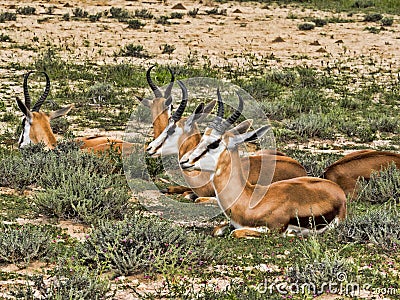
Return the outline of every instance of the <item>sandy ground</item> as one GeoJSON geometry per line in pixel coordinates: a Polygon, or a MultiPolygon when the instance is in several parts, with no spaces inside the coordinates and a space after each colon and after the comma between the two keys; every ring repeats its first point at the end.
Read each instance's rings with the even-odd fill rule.
{"type": "Polygon", "coordinates": [[[376,23],[363,23],[363,14],[349,16],[345,13],[330,13],[291,7],[279,7],[275,5],[230,2],[222,5],[212,1],[167,1],[163,3],[151,1],[18,1],[18,5],[10,5],[10,1],[0,1],[0,11],[15,11],[15,8],[28,5],[36,8],[36,15],[17,15],[17,21],[0,23],[0,30],[20,45],[30,46],[34,49],[19,49],[6,42],[1,42],[0,65],[8,65],[12,62],[28,62],[36,57],[36,52],[50,45],[60,48],[63,57],[76,61],[90,60],[99,63],[108,63],[127,60],[140,63],[143,59],[114,57],[122,47],[131,43],[143,45],[152,58],[146,59],[146,63],[181,63],[195,57],[213,64],[238,66],[253,63],[260,68],[279,68],[302,64],[318,67],[329,65],[333,67],[339,63],[352,69],[353,72],[371,72],[377,67],[384,67],[393,71],[398,71],[400,64],[400,39],[398,17],[395,17],[394,25],[376,35],[364,30],[366,26],[380,26],[376,23]],[[145,8],[157,18],[175,12],[185,13],[197,7],[200,11],[195,19],[186,15],[181,19],[170,19],[171,25],[156,24],[156,20],[142,20],[146,25],[140,30],[128,29],[126,24],[104,16],[98,21],[78,20],[62,21],[62,15],[68,13],[72,16],[72,10],[79,7],[91,14],[108,11],[112,7],[123,7],[134,13],[135,10],[145,8]],[[304,17],[333,18],[340,18],[354,21],[350,23],[333,23],[307,31],[300,31],[297,26],[302,22],[304,17]],[[163,54],[160,48],[163,44],[173,45],[177,48],[171,55],[163,54]],[[208,15],[206,11],[215,8],[226,9],[227,15],[208,15]],[[46,13],[49,7],[55,7],[52,16],[46,13]],[[371,64],[367,68],[363,62],[371,60],[371,64]],[[173,9],[180,3],[184,9],[173,9]]]}

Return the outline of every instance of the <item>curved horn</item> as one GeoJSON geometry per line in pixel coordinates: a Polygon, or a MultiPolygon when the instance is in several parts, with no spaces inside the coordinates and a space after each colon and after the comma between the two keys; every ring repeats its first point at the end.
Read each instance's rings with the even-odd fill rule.
{"type": "Polygon", "coordinates": [[[230,124],[227,126],[233,125],[236,120],[240,117],[243,110],[243,107],[244,103],[243,99],[239,94],[237,91],[236,93],[239,99],[239,105],[237,109],[235,111],[224,123],[230,124]]]}
{"type": "Polygon", "coordinates": [[[182,116],[187,104],[188,98],[188,94],[186,86],[179,80],[177,81],[182,91],[182,100],[178,108],[174,113],[171,118],[175,121],[179,121],[182,116]]]}
{"type": "Polygon", "coordinates": [[[217,89],[218,105],[217,116],[221,118],[222,119],[224,115],[224,106],[223,102],[219,88],[217,89]]]}
{"type": "Polygon", "coordinates": [[[28,89],[28,78],[31,73],[33,73],[33,71],[30,71],[24,75],[23,90],[24,94],[25,102],[26,107],[30,110],[31,104],[31,100],[28,89]]]}
{"type": "Polygon", "coordinates": [[[217,115],[209,127],[214,129],[221,133],[221,134],[226,130],[224,129],[227,129],[222,126],[221,125],[223,119],[224,111],[224,105],[219,88],[217,88],[217,96],[218,100],[217,102],[218,106],[217,115]]]}
{"type": "Polygon", "coordinates": [[[169,99],[167,98],[171,97],[171,93],[174,83],[175,79],[175,75],[173,71],[169,66],[168,69],[171,75],[171,80],[165,91],[165,93],[164,98],[169,99]]]}
{"type": "Polygon", "coordinates": [[[39,111],[42,105],[46,99],[50,91],[50,80],[48,74],[45,72],[41,72],[45,75],[46,79],[46,86],[44,91],[42,95],[38,101],[37,101],[32,109],[32,111],[37,112],[39,111]]]}
{"type": "Polygon", "coordinates": [[[162,97],[162,94],[160,90],[154,83],[152,80],[150,75],[151,71],[155,66],[156,65],[152,65],[147,71],[146,73],[146,77],[147,81],[155,96],[155,97],[160,98],[162,97]]]}

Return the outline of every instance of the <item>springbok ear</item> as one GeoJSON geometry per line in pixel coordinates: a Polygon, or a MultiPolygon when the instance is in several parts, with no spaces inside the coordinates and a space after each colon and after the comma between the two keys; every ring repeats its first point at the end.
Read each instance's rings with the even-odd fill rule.
{"type": "Polygon", "coordinates": [[[49,116],[50,120],[66,115],[74,106],[73,104],[70,105],[65,107],[51,113],[50,114],[49,116]]]}
{"type": "Polygon", "coordinates": [[[16,97],[16,102],[19,108],[28,119],[32,119],[32,114],[28,108],[26,106],[20,99],[19,97],[16,97]]]}
{"type": "Polygon", "coordinates": [[[150,107],[150,100],[142,98],[143,97],[136,96],[136,97],[141,103],[147,107],[151,108],[150,107]]]}
{"type": "Polygon", "coordinates": [[[251,126],[253,122],[253,120],[251,119],[247,119],[228,131],[234,134],[235,135],[245,133],[251,126]]]}
{"type": "Polygon", "coordinates": [[[272,128],[268,125],[266,125],[256,130],[236,135],[229,140],[228,149],[232,149],[238,146],[239,144],[256,140],[261,137],[268,131],[272,128]]]}
{"type": "Polygon", "coordinates": [[[186,120],[184,126],[184,130],[187,132],[189,132],[193,127],[196,121],[197,121],[203,117],[205,108],[204,105],[204,103],[200,103],[192,114],[186,120]]]}

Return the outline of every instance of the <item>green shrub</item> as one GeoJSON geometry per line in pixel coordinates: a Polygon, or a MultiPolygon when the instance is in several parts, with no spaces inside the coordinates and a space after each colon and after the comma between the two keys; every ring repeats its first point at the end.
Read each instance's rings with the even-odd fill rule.
{"type": "Polygon", "coordinates": [[[5,157],[0,160],[0,186],[5,186],[23,190],[30,185],[39,185],[45,188],[52,188],[58,186],[65,178],[65,174],[69,174],[73,173],[77,170],[84,170],[89,173],[95,173],[100,176],[104,174],[109,174],[115,170],[109,159],[104,157],[98,157],[80,150],[78,145],[73,141],[59,142],[57,146],[53,151],[44,151],[44,144],[30,145],[21,149],[20,153],[15,153],[14,155],[5,157]]]}
{"type": "Polygon", "coordinates": [[[328,24],[328,21],[326,19],[316,18],[311,18],[311,20],[310,21],[316,25],[314,26],[321,27],[322,27],[328,24]]]}
{"type": "Polygon", "coordinates": [[[14,13],[8,12],[1,12],[0,15],[0,23],[3,23],[7,21],[16,21],[17,17],[18,16],[14,13]]]}
{"type": "Polygon", "coordinates": [[[184,13],[174,12],[172,12],[170,16],[171,19],[182,19],[184,15],[184,13]]]}
{"type": "Polygon", "coordinates": [[[72,13],[75,18],[86,18],[88,16],[88,12],[78,7],[74,9],[73,9],[72,13]]]}
{"type": "Polygon", "coordinates": [[[130,17],[130,14],[128,10],[122,8],[116,7],[112,7],[111,6],[110,11],[111,18],[122,19],[126,19],[130,17]]]}
{"type": "Polygon", "coordinates": [[[5,225],[0,222],[0,263],[12,263],[17,265],[22,268],[27,266],[32,260],[44,258],[55,251],[55,245],[53,242],[54,238],[60,233],[60,231],[51,226],[39,226],[28,224],[20,226],[18,225],[5,225]]]}
{"type": "Polygon", "coordinates": [[[65,13],[64,15],[63,13],[62,20],[66,21],[70,21],[70,14],[69,13],[65,13]]]}
{"type": "Polygon", "coordinates": [[[305,31],[314,29],[316,25],[315,23],[311,22],[306,22],[302,23],[298,25],[298,29],[301,30],[305,31]]]}
{"type": "Polygon", "coordinates": [[[109,299],[113,298],[114,294],[110,292],[111,289],[109,281],[96,274],[96,272],[87,270],[86,268],[78,266],[72,266],[69,264],[60,262],[56,269],[52,271],[52,277],[45,281],[43,275],[39,275],[32,277],[31,283],[28,282],[26,285],[13,289],[10,293],[17,299],[71,299],[92,300],[109,299]]]}
{"type": "Polygon", "coordinates": [[[345,243],[373,243],[377,246],[389,251],[398,251],[400,243],[400,213],[396,210],[385,208],[379,208],[361,215],[356,215],[347,219],[337,227],[336,231],[339,241],[345,243]]]}
{"type": "Polygon", "coordinates": [[[131,19],[129,20],[128,21],[128,28],[133,29],[139,29],[145,26],[145,23],[142,22],[136,19],[131,19]]]}
{"type": "Polygon", "coordinates": [[[88,95],[86,96],[91,99],[93,103],[103,104],[108,103],[115,97],[115,93],[111,84],[107,83],[103,83],[99,82],[100,83],[96,83],[89,88],[88,95]]]}
{"type": "Polygon", "coordinates": [[[162,54],[171,54],[175,51],[176,47],[173,45],[168,44],[164,44],[160,47],[162,50],[162,54]]]}
{"type": "Polygon", "coordinates": [[[289,286],[293,283],[299,286],[305,285],[306,289],[304,291],[306,295],[314,296],[329,291],[329,287],[326,283],[331,283],[336,284],[336,286],[350,282],[352,282],[354,271],[349,263],[340,255],[342,251],[334,249],[330,249],[326,242],[320,240],[320,236],[312,235],[310,237],[302,241],[298,250],[297,251],[297,263],[287,269],[287,274],[289,286]]]}
{"type": "Polygon", "coordinates": [[[160,16],[160,17],[156,19],[156,24],[166,25],[170,25],[172,23],[169,21],[170,17],[168,16],[160,16]]]}
{"type": "MultiPolygon", "coordinates": [[[[7,34],[1,33],[0,36],[0,42],[13,42],[13,41],[7,34]]],[[[2,108],[2,106],[0,103],[0,108],[2,108]]]]}
{"type": "Polygon", "coordinates": [[[145,19],[152,19],[154,18],[153,14],[146,9],[143,9],[139,10],[135,10],[135,17],[145,19]]]}
{"type": "Polygon", "coordinates": [[[286,122],[287,128],[292,130],[296,132],[300,136],[304,138],[331,138],[333,134],[332,129],[332,120],[325,114],[317,113],[310,113],[301,115],[297,118],[290,121],[286,122]]]}
{"type": "Polygon", "coordinates": [[[188,15],[191,17],[195,18],[197,15],[199,11],[199,8],[193,8],[193,9],[188,11],[188,15]]]}
{"type": "Polygon", "coordinates": [[[379,13],[371,13],[364,16],[364,21],[367,22],[376,22],[382,19],[384,17],[379,13]]]}
{"type": "Polygon", "coordinates": [[[94,223],[100,219],[120,219],[127,213],[128,205],[128,201],[130,197],[127,186],[122,183],[116,184],[114,176],[109,175],[104,177],[96,174],[90,173],[86,170],[75,169],[75,171],[66,169],[60,169],[58,177],[62,177],[62,181],[58,182],[49,176],[41,179],[54,187],[48,189],[35,195],[33,202],[35,204],[37,211],[48,216],[69,219],[77,220],[84,223],[94,223]]]}
{"type": "Polygon", "coordinates": [[[143,58],[147,58],[150,57],[149,55],[142,45],[132,44],[128,44],[121,49],[119,53],[120,56],[129,57],[143,58]]]}
{"type": "Polygon", "coordinates": [[[214,8],[212,9],[204,11],[207,13],[205,14],[212,15],[222,15],[226,16],[227,14],[227,9],[222,9],[214,8]]]}
{"type": "Polygon", "coordinates": [[[92,15],[89,15],[88,17],[91,22],[96,22],[103,16],[102,12],[97,13],[92,15]]]}
{"type": "Polygon", "coordinates": [[[31,15],[35,14],[36,10],[36,8],[29,6],[23,6],[25,7],[21,7],[17,8],[16,13],[18,14],[27,15],[31,15]]]}
{"type": "Polygon", "coordinates": [[[380,171],[376,171],[372,173],[368,181],[362,178],[359,179],[357,190],[358,188],[358,199],[361,201],[367,201],[373,203],[400,202],[400,170],[396,168],[396,164],[392,164],[387,168],[380,171]]]}
{"type": "Polygon", "coordinates": [[[363,8],[374,7],[375,5],[374,1],[372,0],[356,0],[352,5],[353,8],[363,8]]]}
{"type": "Polygon", "coordinates": [[[383,17],[381,20],[382,27],[383,26],[392,26],[394,21],[395,20],[391,17],[383,17]]]}
{"type": "Polygon", "coordinates": [[[82,245],[78,250],[79,255],[85,262],[98,267],[107,264],[118,275],[128,275],[146,271],[157,272],[162,271],[166,268],[181,266],[189,266],[193,264],[200,266],[210,261],[215,254],[215,249],[210,247],[205,236],[191,232],[183,228],[179,227],[155,217],[148,218],[136,214],[120,222],[101,222],[90,234],[82,245]]]}

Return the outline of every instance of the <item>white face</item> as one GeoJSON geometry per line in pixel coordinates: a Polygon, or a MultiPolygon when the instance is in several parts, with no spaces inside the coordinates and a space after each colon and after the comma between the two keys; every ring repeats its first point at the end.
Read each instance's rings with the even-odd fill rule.
{"type": "Polygon", "coordinates": [[[170,120],[169,124],[164,130],[156,139],[151,142],[146,150],[149,155],[153,157],[157,157],[163,155],[175,155],[179,154],[179,140],[183,133],[183,129],[179,126],[172,120],[170,120]]]}
{"type": "Polygon", "coordinates": [[[22,131],[19,140],[19,148],[25,147],[26,146],[30,144],[31,142],[29,134],[30,134],[30,129],[31,125],[29,120],[27,119],[29,118],[24,117],[22,121],[22,131]]]}
{"type": "Polygon", "coordinates": [[[192,150],[184,155],[180,160],[180,164],[182,169],[187,170],[198,170],[211,172],[215,172],[217,168],[217,164],[220,154],[226,149],[226,145],[221,139],[221,134],[213,129],[207,133],[203,135],[199,144],[192,150]]]}

